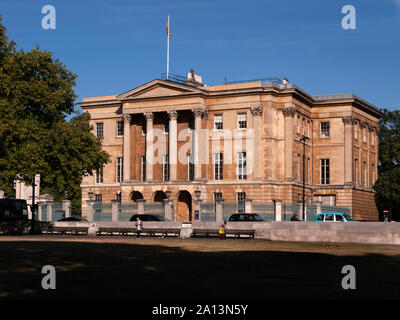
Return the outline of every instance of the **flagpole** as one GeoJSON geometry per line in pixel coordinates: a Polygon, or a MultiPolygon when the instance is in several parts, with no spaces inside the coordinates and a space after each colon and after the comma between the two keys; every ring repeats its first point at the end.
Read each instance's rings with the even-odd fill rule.
{"type": "Polygon", "coordinates": [[[168,23],[167,40],[167,81],[169,78],[169,37],[170,39],[169,34],[169,30],[170,26],[169,21],[169,14],[168,16],[168,23]]]}

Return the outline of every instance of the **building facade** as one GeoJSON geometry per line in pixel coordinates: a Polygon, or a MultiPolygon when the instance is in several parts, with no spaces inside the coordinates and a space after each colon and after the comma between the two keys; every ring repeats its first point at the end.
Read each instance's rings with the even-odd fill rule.
{"type": "Polygon", "coordinates": [[[311,96],[293,84],[271,80],[237,83],[206,87],[193,76],[193,80],[165,80],[157,79],[119,95],[85,98],[80,104],[83,110],[90,113],[94,134],[103,138],[103,147],[111,156],[111,162],[93,176],[85,176],[81,184],[83,212],[85,216],[89,190],[94,193],[97,201],[108,202],[118,197],[125,203],[144,199],[148,202],[160,202],[168,196],[174,202],[175,220],[184,221],[193,220],[193,202],[196,190],[201,190],[200,199],[210,203],[220,198],[229,203],[243,202],[245,198],[264,203],[279,199],[286,203],[296,203],[302,199],[304,177],[306,204],[321,200],[323,204],[350,207],[353,220],[378,220],[378,212],[375,203],[373,186],[377,178],[378,152],[378,120],[381,114],[375,106],[352,94],[311,96]]]}

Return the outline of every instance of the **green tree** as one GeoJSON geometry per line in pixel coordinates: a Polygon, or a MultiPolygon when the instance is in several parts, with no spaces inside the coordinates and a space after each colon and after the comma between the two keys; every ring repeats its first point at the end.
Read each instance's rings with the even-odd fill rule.
{"type": "Polygon", "coordinates": [[[376,191],[376,198],[377,204],[381,217],[383,217],[383,210],[389,210],[391,198],[392,216],[392,220],[400,221],[400,130],[400,111],[398,110],[390,111],[386,109],[381,109],[383,115],[379,122],[379,144],[379,177],[374,187],[376,191]]]}
{"type": "Polygon", "coordinates": [[[9,197],[14,194],[14,180],[18,176],[30,184],[33,174],[41,173],[41,193],[48,193],[54,196],[56,201],[61,200],[67,190],[75,212],[79,209],[81,197],[80,184],[84,174],[92,174],[109,161],[109,155],[102,149],[101,140],[92,134],[92,128],[89,123],[90,117],[88,113],[80,114],[74,112],[74,103],[76,96],[73,89],[76,77],[72,72],[49,52],[41,51],[38,47],[28,52],[17,50],[15,43],[8,41],[4,27],[0,22],[0,187],[9,197]]]}

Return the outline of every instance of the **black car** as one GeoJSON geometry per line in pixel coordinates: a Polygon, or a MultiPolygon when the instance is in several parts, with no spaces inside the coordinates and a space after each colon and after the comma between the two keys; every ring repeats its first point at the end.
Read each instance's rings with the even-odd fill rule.
{"type": "Polygon", "coordinates": [[[67,218],[63,218],[56,221],[87,221],[84,219],[82,219],[78,217],[65,217],[67,218]]]}
{"type": "Polygon", "coordinates": [[[246,222],[250,221],[251,222],[264,221],[258,214],[254,214],[238,213],[239,214],[234,214],[230,216],[229,221],[246,222]]]}
{"type": "Polygon", "coordinates": [[[130,219],[130,221],[136,221],[136,218],[139,217],[141,221],[166,221],[162,216],[150,214],[134,214],[130,219]]]}

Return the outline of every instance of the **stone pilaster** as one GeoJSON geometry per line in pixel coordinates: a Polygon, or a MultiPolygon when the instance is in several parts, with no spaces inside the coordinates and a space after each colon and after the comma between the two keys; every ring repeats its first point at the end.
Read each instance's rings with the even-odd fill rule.
{"type": "Polygon", "coordinates": [[[130,179],[130,129],[131,115],[129,114],[125,114],[123,115],[124,127],[123,148],[123,181],[129,181],[130,179]]]}
{"type": "Polygon", "coordinates": [[[295,109],[294,107],[289,107],[282,110],[285,119],[284,124],[285,128],[284,133],[285,134],[284,139],[285,156],[284,163],[284,172],[285,180],[293,181],[293,128],[295,109]]]}
{"type": "Polygon", "coordinates": [[[170,110],[172,111],[167,111],[169,118],[169,158],[170,176],[170,180],[172,181],[176,181],[177,179],[177,157],[178,159],[177,152],[177,124],[178,112],[175,110],[170,110]]]}
{"type": "Polygon", "coordinates": [[[200,108],[195,108],[197,109],[192,109],[195,119],[195,124],[194,145],[194,151],[193,149],[194,157],[194,176],[195,180],[200,180],[202,176],[201,173],[202,167],[200,158],[201,128],[201,120],[204,113],[204,110],[200,108]]]}
{"type": "Polygon", "coordinates": [[[153,144],[154,140],[153,125],[154,114],[151,112],[147,112],[149,113],[144,113],[144,115],[146,119],[146,181],[153,181],[153,171],[154,155],[153,144]]]}
{"type": "Polygon", "coordinates": [[[248,160],[253,162],[253,179],[258,179],[256,180],[262,179],[263,155],[262,144],[261,140],[262,128],[262,121],[263,109],[260,105],[256,107],[251,107],[252,121],[252,126],[254,135],[253,142],[253,154],[250,154],[250,159],[248,160]]]}
{"type": "MultiPolygon", "coordinates": [[[[353,151],[352,153],[353,147],[353,125],[355,121],[355,118],[351,116],[343,116],[342,119],[344,123],[344,184],[353,184],[353,151]]],[[[361,128],[361,121],[360,126],[361,128]]]]}

